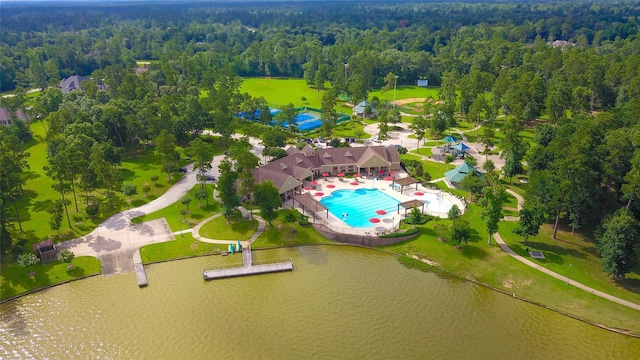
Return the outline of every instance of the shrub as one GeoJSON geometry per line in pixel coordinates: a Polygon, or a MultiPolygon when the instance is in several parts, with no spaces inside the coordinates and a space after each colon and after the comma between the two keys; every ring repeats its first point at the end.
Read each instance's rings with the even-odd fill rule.
{"type": "Polygon", "coordinates": [[[452,220],[460,216],[460,211],[457,205],[453,205],[449,211],[448,213],[448,217],[451,221],[452,220]]]}
{"type": "Polygon", "coordinates": [[[445,158],[445,163],[450,163],[454,161],[454,156],[452,155],[447,155],[445,158]]]}
{"type": "Polygon", "coordinates": [[[302,215],[298,223],[302,226],[307,226],[311,224],[309,221],[308,216],[306,216],[302,215]]]}
{"type": "Polygon", "coordinates": [[[301,219],[301,215],[297,210],[293,209],[289,209],[284,211],[284,218],[285,222],[287,222],[291,223],[297,221],[301,219]]]}
{"type": "Polygon", "coordinates": [[[20,254],[17,261],[18,265],[24,268],[31,266],[39,262],[39,260],[37,256],[33,253],[30,252],[26,253],[20,254]]]}
{"type": "Polygon", "coordinates": [[[88,205],[85,210],[87,214],[88,215],[92,218],[94,218],[99,212],[99,203],[95,202],[93,202],[88,205]]]}
{"type": "Polygon", "coordinates": [[[74,253],[71,251],[67,249],[65,249],[60,252],[60,260],[63,262],[67,263],[71,263],[75,257],[74,253]]]}
{"type": "Polygon", "coordinates": [[[398,149],[398,153],[401,154],[407,154],[408,150],[407,148],[403,147],[399,147],[398,149]]]}

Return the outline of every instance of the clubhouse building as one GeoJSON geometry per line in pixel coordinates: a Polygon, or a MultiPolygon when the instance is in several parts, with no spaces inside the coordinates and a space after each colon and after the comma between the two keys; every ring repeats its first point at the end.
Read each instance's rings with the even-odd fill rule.
{"type": "Polygon", "coordinates": [[[340,173],[345,175],[356,174],[363,177],[370,176],[376,177],[382,174],[400,170],[400,162],[397,148],[387,148],[383,146],[351,147],[344,147],[325,149],[315,149],[307,145],[300,150],[294,147],[290,147],[286,149],[288,156],[277,160],[255,169],[253,173],[256,184],[266,181],[271,180],[279,192],[284,201],[296,194],[303,193],[303,181],[313,181],[324,176],[335,176],[340,173]]]}

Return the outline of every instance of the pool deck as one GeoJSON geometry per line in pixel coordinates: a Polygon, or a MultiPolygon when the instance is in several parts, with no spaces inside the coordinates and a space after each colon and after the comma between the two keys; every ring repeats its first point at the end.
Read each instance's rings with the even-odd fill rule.
{"type": "MultiPolygon", "coordinates": [[[[322,192],[324,196],[314,196],[315,199],[319,201],[324,197],[329,196],[335,191],[344,189],[355,190],[359,188],[370,189],[377,189],[402,202],[413,200],[419,200],[426,201],[427,194],[441,194],[460,209],[464,211],[466,206],[462,200],[451,194],[440,190],[428,189],[419,184],[409,186],[402,192],[393,189],[390,185],[392,181],[363,177],[358,179],[358,185],[350,185],[357,179],[351,178],[347,178],[330,177],[326,178],[318,179],[315,188],[308,182],[303,183],[303,187],[309,187],[313,190],[305,191],[313,196],[316,192],[322,192]],[[415,192],[421,192],[425,195],[416,195],[415,192]]],[[[328,218],[325,211],[317,213],[316,220],[322,223],[334,231],[342,233],[370,236],[374,236],[386,233],[391,232],[397,228],[404,217],[404,212],[402,208],[399,213],[395,211],[387,213],[386,215],[376,215],[382,221],[365,228],[358,228],[350,226],[340,219],[329,212],[328,218]]],[[[425,213],[443,218],[447,218],[447,212],[437,212],[431,211],[425,208],[425,213]]],[[[406,173],[401,171],[395,178],[402,178],[408,176],[406,173]]],[[[372,209],[373,214],[376,209],[372,209]]]]}

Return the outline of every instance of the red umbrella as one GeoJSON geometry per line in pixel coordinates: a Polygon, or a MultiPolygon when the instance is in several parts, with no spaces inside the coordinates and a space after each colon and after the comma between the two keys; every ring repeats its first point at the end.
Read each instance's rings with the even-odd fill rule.
{"type": "Polygon", "coordinates": [[[418,192],[420,191],[416,192],[415,191],[414,195],[419,196],[421,196],[425,194],[422,192],[418,192]]]}
{"type": "Polygon", "coordinates": [[[380,209],[381,210],[377,210],[376,213],[379,215],[385,215],[388,213],[384,210],[380,209]]]}
{"type": "Polygon", "coordinates": [[[328,177],[329,175],[329,173],[325,172],[324,171],[321,175],[324,177],[328,177]]]}
{"type": "Polygon", "coordinates": [[[371,218],[370,217],[369,222],[374,223],[379,223],[380,221],[380,219],[378,218],[371,218]]]}
{"type": "Polygon", "coordinates": [[[396,172],[395,171],[391,171],[390,174],[390,175],[394,176],[392,175],[396,175],[396,172]]]}
{"type": "Polygon", "coordinates": [[[346,176],[345,175],[344,173],[339,173],[335,176],[342,177],[346,176]]]}
{"type": "Polygon", "coordinates": [[[354,173],[354,177],[358,178],[359,176],[360,178],[360,174],[356,173],[355,175],[354,173]]]}
{"type": "Polygon", "coordinates": [[[311,190],[311,187],[305,187],[304,189],[308,191],[311,190]]]}
{"type": "Polygon", "coordinates": [[[359,183],[354,181],[355,182],[351,182],[350,184],[355,186],[359,185],[359,183]]]}
{"type": "Polygon", "coordinates": [[[329,188],[335,188],[335,185],[331,184],[330,184],[325,187],[329,188]]]}
{"type": "Polygon", "coordinates": [[[317,192],[316,191],[315,196],[324,196],[324,193],[322,192],[317,192]]]}
{"type": "Polygon", "coordinates": [[[379,170],[378,171],[379,174],[384,174],[385,172],[386,171],[381,169],[379,170]]]}
{"type": "Polygon", "coordinates": [[[386,177],[382,180],[388,181],[392,181],[395,179],[392,177],[386,177]]]}
{"type": "Polygon", "coordinates": [[[311,184],[312,185],[316,185],[319,184],[315,181],[312,181],[311,184]]]}

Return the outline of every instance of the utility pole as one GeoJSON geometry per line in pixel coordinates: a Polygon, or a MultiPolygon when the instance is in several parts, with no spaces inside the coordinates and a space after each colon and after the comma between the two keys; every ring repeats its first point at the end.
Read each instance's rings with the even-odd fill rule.
{"type": "Polygon", "coordinates": [[[395,109],[396,103],[395,105],[396,99],[396,95],[397,79],[400,77],[396,75],[394,75],[395,80],[394,81],[394,97],[393,104],[395,109]]]}

